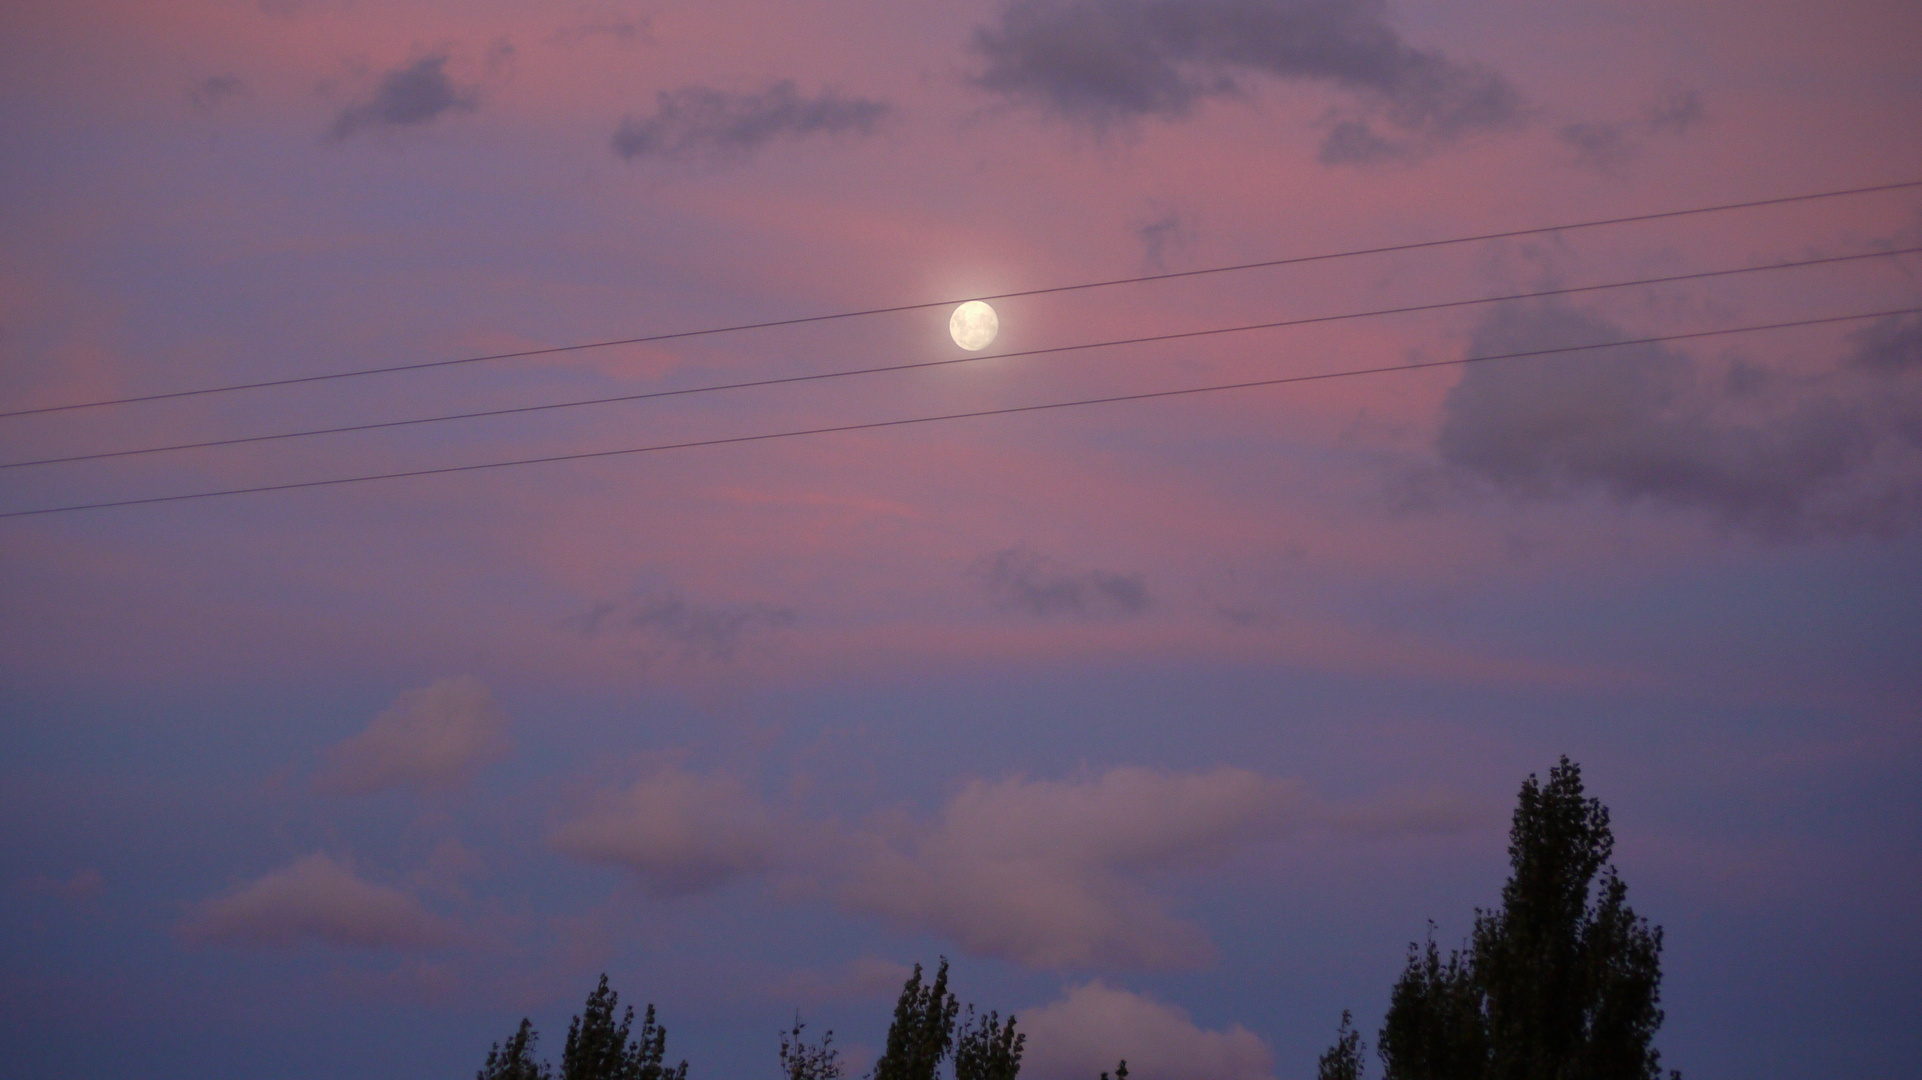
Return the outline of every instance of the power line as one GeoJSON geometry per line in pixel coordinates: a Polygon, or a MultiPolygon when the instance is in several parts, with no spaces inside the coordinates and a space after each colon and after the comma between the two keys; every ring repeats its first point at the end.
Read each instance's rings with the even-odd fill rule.
{"type": "Polygon", "coordinates": [[[1905,308],[1722,329],[1653,336],[1584,345],[1486,355],[1425,363],[1392,365],[1196,387],[887,420],[818,427],[609,450],[579,452],[491,462],[117,500],[20,511],[0,512],[0,518],[28,517],[80,511],[342,485],[385,480],[444,475],[530,465],[739,444],[1081,407],[1286,385],[1368,375],[1461,366],[1469,364],[1786,329],[1922,313],[1922,307],[1905,308]]]}
{"type": "Polygon", "coordinates": [[[1894,183],[1504,231],[1335,252],[1016,291],[981,296],[880,307],[659,334],[285,378],[0,412],[2,418],[121,405],[419,370],[691,338],[949,306],[968,299],[1001,300],[1349,258],[1410,251],[1500,239],[1643,222],[1908,189],[1922,187],[1922,179],[1894,183]]]}
{"type": "Polygon", "coordinates": [[[928,369],[968,363],[1027,357],[1117,346],[1162,342],[1259,330],[1276,329],[1397,314],[1415,313],[1494,303],[1545,298],[1630,287],[1672,283],[1922,253],[1922,246],[1899,249],[1810,259],[1503,295],[1208,329],[984,355],[860,368],[649,392],[276,433],[0,463],[0,469],[63,464],[178,451],[224,447],[314,436],[350,433],[443,422],[487,418],[593,405],[624,403],[712,392],[800,383],[863,375],[928,369]]]}

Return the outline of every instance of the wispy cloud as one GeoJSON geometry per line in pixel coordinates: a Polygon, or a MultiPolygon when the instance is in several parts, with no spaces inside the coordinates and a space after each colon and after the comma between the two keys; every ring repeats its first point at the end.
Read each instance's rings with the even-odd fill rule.
{"type": "Polygon", "coordinates": [[[1142,613],[1151,602],[1143,577],[1102,570],[1072,570],[1053,559],[1022,548],[1009,548],[994,553],[977,562],[969,572],[999,608],[1039,617],[1064,616],[1084,619],[1126,617],[1142,613]]]}
{"type": "Polygon", "coordinates": [[[759,603],[731,605],[696,604],[675,591],[661,591],[599,604],[563,624],[585,636],[621,634],[642,639],[654,654],[674,653],[687,660],[730,660],[747,634],[792,626],[796,618],[794,611],[759,603]]]}
{"type": "Polygon", "coordinates": [[[733,93],[695,85],[659,94],[652,115],[630,115],[622,119],[610,142],[614,151],[626,160],[653,158],[676,160],[703,158],[724,160],[745,155],[777,139],[840,134],[868,134],[892,107],[872,99],[847,97],[829,88],[812,97],[801,94],[792,80],[782,80],[754,93],[733,93]]]}
{"type": "Polygon", "coordinates": [[[188,100],[196,109],[208,109],[228,99],[243,95],[246,89],[245,85],[239,77],[231,74],[221,74],[206,77],[188,87],[188,100]]]}

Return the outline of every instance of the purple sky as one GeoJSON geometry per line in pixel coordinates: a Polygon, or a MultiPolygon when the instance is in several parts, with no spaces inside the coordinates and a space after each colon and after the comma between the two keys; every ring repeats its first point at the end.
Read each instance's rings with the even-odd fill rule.
{"type": "MultiPolygon", "coordinates": [[[[1515,789],[1567,753],[1611,810],[1633,906],[1666,929],[1664,1061],[1693,1077],[1898,1077],[1922,1049],[1922,318],[1890,317],[1215,394],[275,493],[0,519],[0,1026],[24,1075],[263,1078],[463,1076],[528,1014],[551,1052],[600,971],[634,1003],[653,1001],[696,1080],[774,1074],[776,1034],[798,1010],[866,1066],[908,965],[948,955],[962,999],[1022,1017],[1033,1080],[1085,1080],[1125,1055],[1142,1080],[1262,1080],[1309,1076],[1347,1007],[1371,1040],[1406,946],[1432,918],[1449,944],[1499,895],[1515,789]]],[[[1378,3],[1373,0],[1028,0],[950,4],[419,0],[70,1],[0,10],[0,412],[1037,288],[1922,179],[1922,8],[1907,2],[1378,3]]],[[[1176,341],[1002,358],[993,354],[1922,246],[1922,188],[997,302],[1001,335],[982,360],[937,369],[0,471],[0,512],[698,440],[1889,311],[1922,305],[1918,254],[1176,341]]],[[[944,307],[664,342],[0,420],[0,463],[957,357],[944,307]]]]}

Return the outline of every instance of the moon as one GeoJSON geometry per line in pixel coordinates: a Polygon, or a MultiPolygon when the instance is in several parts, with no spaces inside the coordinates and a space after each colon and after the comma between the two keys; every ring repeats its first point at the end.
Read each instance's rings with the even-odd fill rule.
{"type": "Polygon", "coordinates": [[[968,301],[958,306],[950,317],[950,333],[955,343],[962,348],[971,351],[978,351],[987,347],[996,337],[998,330],[998,318],[993,308],[983,301],[968,301]]]}

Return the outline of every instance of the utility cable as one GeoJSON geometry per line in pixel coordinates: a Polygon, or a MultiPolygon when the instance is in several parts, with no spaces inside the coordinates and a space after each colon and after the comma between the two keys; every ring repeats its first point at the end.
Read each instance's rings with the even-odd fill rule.
{"type": "Polygon", "coordinates": [[[14,417],[294,385],[367,376],[675,340],[949,306],[971,299],[1002,300],[1357,257],[1419,250],[1493,240],[1627,224],[1908,189],[1922,187],[1922,179],[1894,183],[1495,232],[1189,270],[1169,272],[944,300],[862,309],[743,324],[421,362],[40,407],[0,412],[0,418],[14,417]]]}
{"type": "Polygon", "coordinates": [[[0,469],[72,463],[167,452],[225,447],[313,436],[359,432],[434,423],[485,418],[594,405],[624,403],[712,392],[800,383],[871,374],[919,370],[986,361],[1019,358],[1101,348],[1177,340],[1505,302],[1554,297],[1637,286],[1654,285],[1922,253],[1922,246],[1901,249],[1828,257],[1477,298],[1156,335],[1002,353],[850,369],[639,393],[312,429],[0,463],[0,469]]]}
{"type": "Polygon", "coordinates": [[[454,474],[520,466],[749,443],[933,423],[1295,384],[1377,374],[1463,366],[1471,364],[1822,325],[1920,313],[1922,307],[1905,308],[1721,329],[1652,336],[1583,345],[1485,355],[1421,363],[1392,365],[1195,387],[886,420],[855,423],[606,450],[580,452],[470,464],[89,503],[37,509],[0,512],[0,518],[13,518],[261,493],[317,488],[375,481],[454,474]]]}

